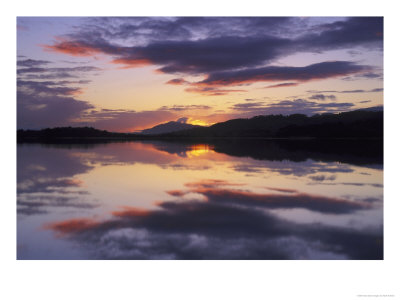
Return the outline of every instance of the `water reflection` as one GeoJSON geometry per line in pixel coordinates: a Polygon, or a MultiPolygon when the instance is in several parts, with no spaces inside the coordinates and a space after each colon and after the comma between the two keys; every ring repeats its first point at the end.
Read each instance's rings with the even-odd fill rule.
{"type": "Polygon", "coordinates": [[[316,145],[314,141],[278,142],[251,140],[220,140],[200,143],[155,141],[96,144],[57,145],[25,144],[18,145],[17,201],[18,215],[18,259],[25,259],[215,259],[383,259],[383,225],[382,146],[380,142],[368,141],[368,154],[362,144],[349,141],[316,145]]]}

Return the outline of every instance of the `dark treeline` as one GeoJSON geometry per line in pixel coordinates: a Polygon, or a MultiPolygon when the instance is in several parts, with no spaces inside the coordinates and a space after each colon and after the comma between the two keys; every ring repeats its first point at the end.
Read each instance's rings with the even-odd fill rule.
{"type": "Polygon", "coordinates": [[[209,127],[197,128],[177,132],[169,133],[168,136],[175,137],[252,137],[275,138],[307,137],[324,138],[383,138],[383,111],[376,112],[360,110],[345,113],[315,115],[310,117],[300,114],[295,114],[287,116],[279,115],[258,116],[248,119],[235,119],[215,124],[209,127]]]}
{"type": "Polygon", "coordinates": [[[383,111],[376,111],[358,110],[356,111],[334,114],[329,114],[315,115],[310,117],[300,114],[295,114],[287,116],[279,115],[258,116],[248,119],[234,119],[224,122],[218,123],[208,127],[200,127],[168,133],[149,135],[130,133],[119,133],[99,130],[89,127],[68,127],[50,128],[39,130],[17,130],[17,142],[50,142],[66,140],[70,142],[86,140],[132,140],[155,139],[181,139],[230,138],[302,138],[306,137],[313,138],[383,138],[383,111]]]}
{"type": "Polygon", "coordinates": [[[104,130],[100,130],[90,127],[59,127],[55,128],[48,128],[40,130],[17,130],[17,142],[44,142],[48,141],[53,142],[57,141],[64,142],[78,142],[84,140],[95,140],[105,141],[109,139],[111,140],[128,139],[133,137],[137,135],[126,133],[121,133],[109,132],[104,130]]]}

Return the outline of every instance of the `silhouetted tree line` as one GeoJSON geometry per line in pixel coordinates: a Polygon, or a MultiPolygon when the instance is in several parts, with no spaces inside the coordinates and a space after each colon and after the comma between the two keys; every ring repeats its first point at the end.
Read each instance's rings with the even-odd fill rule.
{"type": "Polygon", "coordinates": [[[166,134],[172,137],[263,137],[278,138],[301,137],[336,138],[347,138],[356,137],[369,138],[374,137],[379,138],[383,137],[383,112],[364,111],[361,110],[336,114],[329,114],[315,115],[310,117],[300,114],[295,114],[287,116],[279,115],[258,116],[248,119],[235,119],[220,123],[215,124],[209,127],[197,128],[166,134]]]}
{"type": "Polygon", "coordinates": [[[51,141],[61,139],[107,139],[126,138],[133,134],[109,132],[105,130],[99,130],[92,127],[58,127],[54,128],[48,128],[40,130],[21,130],[23,129],[17,131],[17,142],[27,142],[31,140],[35,140],[44,141],[48,140],[51,141]]]}
{"type": "Polygon", "coordinates": [[[17,142],[42,141],[55,141],[66,140],[70,141],[93,140],[118,140],[141,139],[208,138],[299,138],[303,137],[322,138],[383,138],[383,111],[372,111],[358,110],[356,111],[334,114],[327,114],[315,115],[310,117],[300,114],[295,114],[287,116],[279,115],[258,116],[248,119],[234,119],[224,122],[218,123],[208,127],[200,127],[169,133],[154,135],[145,135],[130,133],[122,133],[110,132],[89,127],[66,127],[48,128],[40,130],[17,130],[17,142]]]}

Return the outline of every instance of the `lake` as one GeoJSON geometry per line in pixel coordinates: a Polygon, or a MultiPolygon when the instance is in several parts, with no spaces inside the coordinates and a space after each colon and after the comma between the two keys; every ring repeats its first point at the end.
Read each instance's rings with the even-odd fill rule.
{"type": "Polygon", "coordinates": [[[312,140],[274,141],[245,139],[197,141],[136,141],[103,143],[17,144],[17,259],[277,259],[281,260],[312,259],[366,259],[383,260],[383,151],[382,140],[358,141],[349,140],[323,141],[312,140]]]}

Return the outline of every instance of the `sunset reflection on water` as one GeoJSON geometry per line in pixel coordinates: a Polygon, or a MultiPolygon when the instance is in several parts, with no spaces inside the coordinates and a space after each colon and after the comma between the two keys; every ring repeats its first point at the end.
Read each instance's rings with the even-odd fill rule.
{"type": "Polygon", "coordinates": [[[294,146],[268,142],[256,142],[246,141],[210,143],[146,142],[62,145],[18,144],[18,237],[18,259],[383,259],[383,165],[380,157],[375,155],[363,157],[352,152],[339,154],[300,149],[292,151],[294,146]]]}

